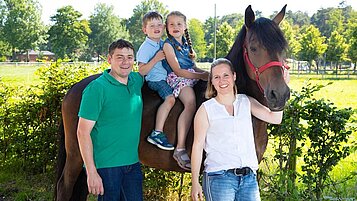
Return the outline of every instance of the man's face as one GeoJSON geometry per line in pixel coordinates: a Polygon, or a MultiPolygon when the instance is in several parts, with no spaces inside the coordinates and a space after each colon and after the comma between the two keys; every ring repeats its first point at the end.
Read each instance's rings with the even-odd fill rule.
{"type": "Polygon", "coordinates": [[[113,53],[113,54],[108,56],[108,63],[111,64],[111,69],[112,69],[110,73],[115,78],[119,78],[124,79],[122,78],[126,79],[132,70],[134,63],[134,52],[132,49],[128,48],[121,48],[123,49],[116,48],[113,53]]]}

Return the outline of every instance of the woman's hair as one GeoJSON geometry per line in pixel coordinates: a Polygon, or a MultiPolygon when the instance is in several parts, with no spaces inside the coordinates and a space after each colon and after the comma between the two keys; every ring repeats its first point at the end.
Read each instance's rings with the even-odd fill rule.
{"type": "MultiPolygon", "coordinates": [[[[177,50],[181,51],[181,47],[178,46],[174,44],[172,40],[172,36],[169,34],[168,27],[168,18],[171,16],[175,16],[182,17],[185,23],[186,27],[187,27],[186,16],[179,11],[173,11],[169,13],[166,18],[166,31],[168,38],[174,45],[177,50]]],[[[187,28],[184,31],[184,36],[186,40],[189,47],[190,54],[190,58],[193,59],[195,58],[194,51],[193,52],[192,44],[189,33],[187,28]]]]}
{"type": "MultiPolygon", "coordinates": [[[[235,71],[232,64],[228,59],[224,58],[219,58],[212,62],[210,70],[209,77],[207,84],[207,87],[205,93],[205,98],[209,99],[217,96],[217,91],[214,87],[212,83],[212,69],[217,66],[221,64],[225,64],[229,66],[232,73],[235,73],[235,71]]],[[[237,92],[237,87],[235,83],[233,89],[233,90],[236,95],[237,92]]]]}

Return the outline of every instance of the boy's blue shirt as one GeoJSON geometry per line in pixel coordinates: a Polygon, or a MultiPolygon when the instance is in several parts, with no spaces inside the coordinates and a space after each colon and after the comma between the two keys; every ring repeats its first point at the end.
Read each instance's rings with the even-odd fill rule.
{"type": "MultiPolygon", "coordinates": [[[[163,44],[163,42],[160,38],[160,42],[157,42],[153,40],[148,37],[146,37],[145,41],[142,43],[137,53],[137,59],[138,63],[148,63],[155,55],[159,50],[162,50],[163,44]]],[[[153,67],[146,76],[145,79],[147,81],[157,81],[166,80],[167,76],[167,72],[163,66],[162,61],[158,61],[153,67]]]]}

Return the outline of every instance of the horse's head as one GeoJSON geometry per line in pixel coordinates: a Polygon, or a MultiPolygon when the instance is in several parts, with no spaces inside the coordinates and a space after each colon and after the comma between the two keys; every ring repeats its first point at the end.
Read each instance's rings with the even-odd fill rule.
{"type": "Polygon", "coordinates": [[[255,15],[250,6],[248,6],[245,12],[245,23],[236,40],[230,52],[227,57],[236,67],[238,79],[237,80],[238,88],[242,92],[255,97],[264,97],[268,107],[272,110],[282,110],[290,96],[290,90],[284,80],[284,68],[283,64],[285,51],[287,47],[287,43],[282,32],[278,26],[285,14],[286,4],[281,11],[276,16],[273,20],[262,18],[255,19],[255,15]],[[249,79],[255,81],[250,83],[249,79]],[[254,87],[249,85],[253,83],[254,87]],[[245,69],[241,68],[245,65],[245,69]]]}

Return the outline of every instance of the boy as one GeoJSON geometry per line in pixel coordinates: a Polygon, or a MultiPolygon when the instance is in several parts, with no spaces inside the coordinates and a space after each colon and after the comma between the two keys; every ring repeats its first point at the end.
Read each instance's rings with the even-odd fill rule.
{"type": "Polygon", "coordinates": [[[145,40],[140,47],[137,53],[137,59],[139,66],[139,71],[141,75],[146,75],[145,80],[147,81],[149,88],[157,92],[164,101],[160,106],[157,112],[156,119],[155,128],[147,138],[148,142],[153,144],[164,150],[173,150],[174,146],[168,142],[167,138],[163,131],[164,124],[170,111],[175,103],[175,99],[172,93],[172,88],[166,83],[167,72],[161,63],[165,58],[162,48],[163,44],[162,37],[164,28],[163,19],[159,13],[155,11],[151,11],[144,15],[142,22],[142,30],[147,36],[145,40]]]}

